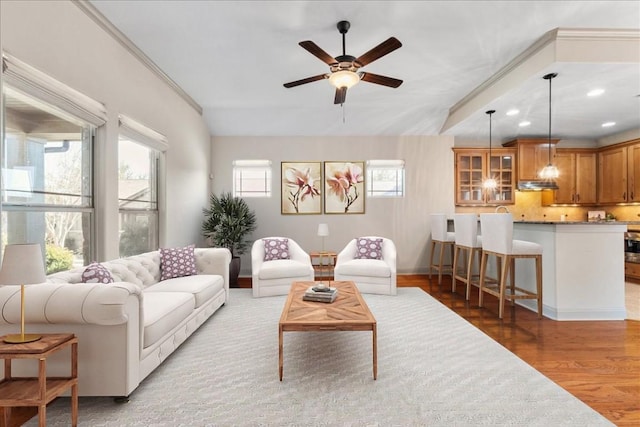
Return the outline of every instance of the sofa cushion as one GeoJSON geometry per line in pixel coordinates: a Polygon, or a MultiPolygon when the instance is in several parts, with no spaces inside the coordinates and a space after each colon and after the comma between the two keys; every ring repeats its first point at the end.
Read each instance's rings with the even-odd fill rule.
{"type": "Polygon", "coordinates": [[[200,306],[208,301],[224,288],[224,281],[222,277],[217,275],[195,275],[192,276],[170,279],[162,281],[145,289],[145,295],[150,292],[187,292],[193,294],[195,298],[195,304],[196,308],[200,306]]]}
{"type": "Polygon", "coordinates": [[[275,238],[265,238],[263,239],[265,257],[264,255],[264,261],[281,260],[285,260],[290,258],[288,242],[288,238],[279,239],[275,238]]]}
{"type": "Polygon", "coordinates": [[[195,307],[195,298],[192,293],[172,292],[145,292],[143,298],[144,321],[143,325],[144,329],[144,340],[143,347],[148,347],[164,336],[179,324],[192,313],[195,307]]]}
{"type": "Polygon", "coordinates": [[[102,283],[106,284],[115,282],[110,272],[101,264],[96,262],[92,262],[86,267],[82,273],[81,278],[82,283],[102,283]]]}
{"type": "Polygon", "coordinates": [[[363,237],[356,239],[356,253],[354,257],[356,259],[369,259],[380,260],[382,257],[382,247],[383,239],[379,238],[367,238],[363,237]]]}
{"type": "Polygon", "coordinates": [[[171,279],[172,278],[188,276],[197,274],[196,268],[194,251],[195,245],[191,245],[181,248],[160,248],[161,266],[161,280],[171,279]]]}
{"type": "Polygon", "coordinates": [[[336,267],[336,273],[343,275],[363,276],[384,277],[391,277],[391,270],[386,262],[381,260],[365,259],[355,259],[342,263],[336,267]]]}
{"type": "Polygon", "coordinates": [[[309,265],[293,260],[274,260],[262,264],[258,275],[260,279],[274,279],[281,278],[305,276],[309,275],[309,265]]]}

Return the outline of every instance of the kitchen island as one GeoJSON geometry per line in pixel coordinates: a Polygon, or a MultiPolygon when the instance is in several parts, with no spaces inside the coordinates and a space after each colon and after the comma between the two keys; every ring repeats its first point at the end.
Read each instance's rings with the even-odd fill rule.
{"type": "MultiPolygon", "coordinates": [[[[626,319],[625,298],[624,253],[624,234],[627,229],[627,222],[593,222],[515,221],[513,238],[538,243],[543,246],[543,316],[558,320],[622,320],[626,319]]],[[[535,268],[532,262],[516,262],[516,283],[526,289],[535,290],[535,268]]],[[[517,302],[536,312],[535,301],[521,300],[517,302]]]]}

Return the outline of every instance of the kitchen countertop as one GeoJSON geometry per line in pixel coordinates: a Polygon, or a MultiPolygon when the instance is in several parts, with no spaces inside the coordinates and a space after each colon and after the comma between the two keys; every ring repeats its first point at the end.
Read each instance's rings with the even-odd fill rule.
{"type": "Polygon", "coordinates": [[[515,220],[514,218],[514,223],[529,224],[546,224],[575,225],[579,224],[582,225],[586,224],[593,225],[636,225],[640,226],[640,221],[561,221],[545,220],[541,221],[521,220],[515,220]]]}

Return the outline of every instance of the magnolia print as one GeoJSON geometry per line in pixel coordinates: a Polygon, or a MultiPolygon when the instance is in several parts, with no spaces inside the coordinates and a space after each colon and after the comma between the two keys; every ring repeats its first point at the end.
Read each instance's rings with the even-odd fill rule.
{"type": "Polygon", "coordinates": [[[282,214],[321,214],[321,162],[282,162],[281,167],[282,182],[281,209],[282,214]]]}
{"type": "Polygon", "coordinates": [[[364,213],[364,162],[325,162],[325,213],[343,213],[347,214],[351,213],[358,214],[364,213]]]}

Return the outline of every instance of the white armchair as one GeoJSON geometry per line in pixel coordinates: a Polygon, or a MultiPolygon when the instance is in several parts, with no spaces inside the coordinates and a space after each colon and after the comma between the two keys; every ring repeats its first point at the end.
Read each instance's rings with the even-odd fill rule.
{"type": "Polygon", "coordinates": [[[252,287],[253,297],[259,297],[281,295],[287,295],[293,282],[314,280],[314,270],[309,256],[294,240],[284,237],[268,237],[263,239],[259,239],[254,242],[251,253],[252,261],[252,287]],[[265,239],[288,239],[288,259],[265,260],[265,239]]]}
{"type": "Polygon", "coordinates": [[[373,236],[367,236],[359,239],[382,239],[381,259],[360,259],[356,258],[358,247],[357,239],[352,239],[338,255],[334,271],[334,277],[336,281],[353,281],[361,293],[367,293],[391,295],[396,295],[397,292],[396,283],[397,276],[396,271],[396,247],[392,240],[385,238],[373,236]]]}

